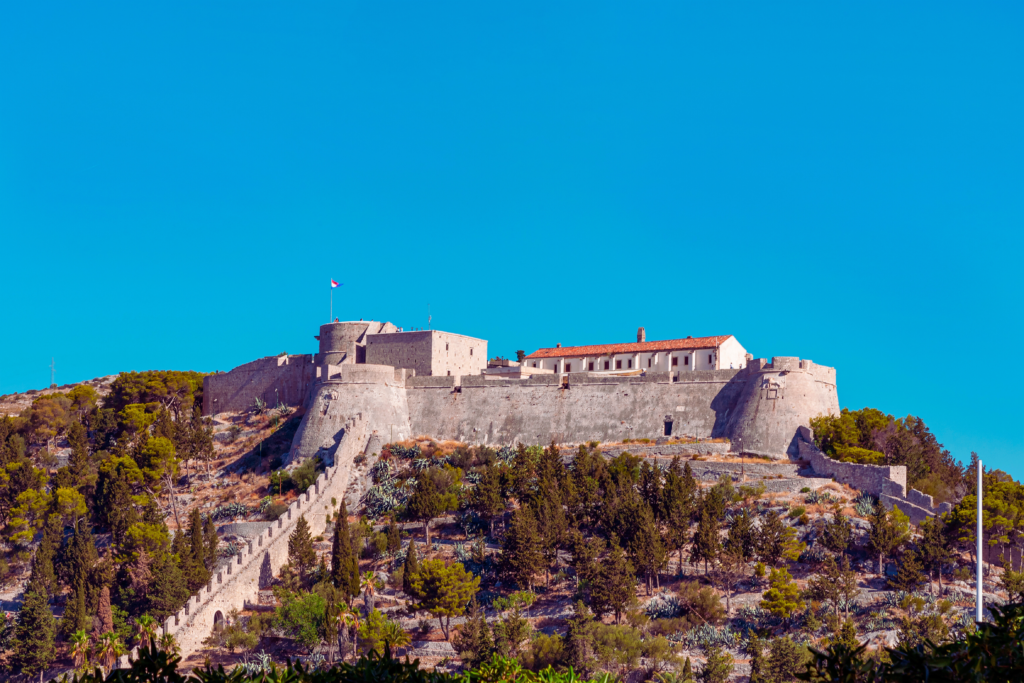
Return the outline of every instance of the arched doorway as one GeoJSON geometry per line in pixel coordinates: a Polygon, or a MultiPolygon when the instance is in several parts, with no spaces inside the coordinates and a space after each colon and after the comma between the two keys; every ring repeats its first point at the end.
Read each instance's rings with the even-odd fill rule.
{"type": "Polygon", "coordinates": [[[214,613],[214,620],[213,631],[216,632],[223,630],[224,626],[224,614],[219,610],[214,613]]]}

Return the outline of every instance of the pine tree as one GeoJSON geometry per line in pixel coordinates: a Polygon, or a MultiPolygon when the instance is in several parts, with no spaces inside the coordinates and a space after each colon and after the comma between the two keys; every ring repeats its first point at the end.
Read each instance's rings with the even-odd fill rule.
{"type": "Polygon", "coordinates": [[[205,565],[208,571],[212,573],[216,565],[217,561],[219,542],[219,538],[211,515],[205,519],[203,531],[205,543],[204,553],[205,565]]]}
{"type": "Polygon", "coordinates": [[[691,661],[689,656],[687,656],[684,663],[681,679],[681,683],[695,683],[694,675],[693,674],[691,661]]]}
{"type": "MultiPolygon", "coordinates": [[[[933,573],[938,575],[939,592],[942,593],[942,567],[950,560],[952,555],[945,541],[944,521],[940,516],[923,520],[919,527],[922,536],[918,544],[919,555],[923,566],[928,572],[929,587],[933,592],[932,577],[933,573]]],[[[1003,573],[1009,572],[1010,567],[1003,573]]]]}
{"type": "Polygon", "coordinates": [[[67,438],[71,448],[71,452],[68,463],[68,467],[78,488],[85,485],[92,479],[92,469],[88,446],[88,437],[86,428],[79,422],[75,421],[70,426],[67,433],[67,438]]]}
{"type": "Polygon", "coordinates": [[[705,576],[708,572],[708,563],[716,559],[720,550],[717,519],[713,516],[709,510],[705,509],[701,513],[700,520],[692,541],[690,561],[695,563],[700,561],[704,561],[705,576]]]}
{"type": "Polygon", "coordinates": [[[407,551],[403,568],[403,591],[412,597],[418,597],[413,592],[413,584],[412,579],[419,570],[419,564],[415,542],[409,542],[407,551]]]}
{"type": "Polygon", "coordinates": [[[772,568],[769,578],[770,589],[766,591],[760,604],[761,608],[783,618],[787,618],[793,613],[804,608],[804,603],[800,596],[800,590],[786,568],[778,569],[772,568]]]}
{"type": "Polygon", "coordinates": [[[162,552],[155,558],[151,568],[153,579],[147,598],[149,604],[147,612],[153,617],[161,620],[177,612],[189,598],[190,594],[186,580],[181,570],[180,565],[172,553],[162,552]]]}
{"type": "Polygon", "coordinates": [[[897,572],[896,576],[889,580],[888,584],[892,589],[910,592],[915,591],[926,579],[923,573],[923,569],[916,552],[909,550],[904,553],[898,566],[897,572]]]}
{"type": "Polygon", "coordinates": [[[501,493],[501,475],[497,468],[492,465],[488,465],[484,468],[479,482],[472,492],[471,503],[472,507],[480,516],[488,521],[490,525],[490,535],[494,537],[494,521],[505,511],[506,505],[505,500],[501,493]]]}
{"type": "Polygon", "coordinates": [[[335,520],[331,560],[331,578],[333,585],[341,591],[347,601],[359,594],[359,575],[358,560],[353,549],[347,517],[347,507],[343,499],[335,520]]]}
{"type": "Polygon", "coordinates": [[[663,481],[661,469],[645,461],[641,466],[638,487],[639,492],[642,498],[651,509],[656,519],[661,519],[663,507],[663,481]]]}
{"type": "Polygon", "coordinates": [[[400,531],[393,517],[389,519],[389,523],[386,531],[387,535],[387,551],[392,555],[397,554],[401,547],[401,536],[400,531]]]}
{"type": "Polygon", "coordinates": [[[898,528],[892,515],[886,511],[883,505],[879,503],[874,514],[871,519],[871,528],[869,536],[869,544],[872,551],[878,555],[878,574],[884,574],[884,564],[885,557],[893,554],[906,540],[898,528]]]}
{"type": "Polygon", "coordinates": [[[781,683],[795,680],[795,675],[802,669],[800,649],[789,636],[772,639],[768,648],[769,652],[765,662],[766,676],[764,680],[781,683]]]}
{"type": "Polygon", "coordinates": [[[60,534],[62,530],[59,515],[51,515],[45,527],[40,544],[33,557],[31,572],[38,577],[45,588],[48,596],[55,594],[57,590],[57,578],[53,562],[60,539],[60,534]]]}
{"type": "Polygon", "coordinates": [[[591,593],[595,611],[599,613],[614,612],[616,623],[620,622],[621,615],[635,598],[634,591],[636,581],[634,568],[619,545],[614,535],[610,542],[610,550],[607,556],[601,563],[597,581],[591,593]]]}
{"type": "Polygon", "coordinates": [[[523,588],[532,588],[533,577],[544,561],[541,541],[537,528],[537,523],[529,507],[524,506],[517,510],[503,539],[499,567],[502,574],[510,578],[523,588]]]}
{"type": "Polygon", "coordinates": [[[86,589],[84,583],[79,582],[73,589],[68,599],[60,624],[60,632],[65,638],[69,637],[77,631],[89,631],[90,620],[86,605],[86,589]]]}
{"type": "Polygon", "coordinates": [[[852,539],[852,528],[849,519],[841,513],[841,507],[838,503],[833,507],[832,514],[832,518],[826,521],[822,536],[822,544],[828,549],[836,553],[845,553],[852,539]]]}
{"type": "Polygon", "coordinates": [[[412,518],[424,522],[425,540],[428,547],[430,546],[430,522],[443,511],[443,500],[435,485],[433,478],[425,471],[417,480],[416,489],[408,501],[406,507],[407,514],[412,518]]]}
{"type": "Polygon", "coordinates": [[[741,514],[735,517],[730,527],[726,543],[726,547],[729,551],[739,555],[747,563],[754,557],[756,549],[756,539],[751,518],[745,508],[741,514]]]}
{"type": "Polygon", "coordinates": [[[595,623],[593,614],[582,601],[575,601],[573,614],[567,621],[567,630],[565,636],[565,664],[571,667],[584,679],[589,678],[593,668],[594,642],[594,629],[595,623]]]}
{"type": "Polygon", "coordinates": [[[707,648],[707,659],[699,675],[699,680],[703,683],[726,683],[731,675],[734,665],[733,657],[725,650],[719,646],[712,646],[707,648]]]}
{"type": "Polygon", "coordinates": [[[846,616],[848,616],[850,602],[858,595],[857,578],[856,573],[850,569],[849,558],[843,556],[840,564],[833,558],[829,557],[824,564],[822,573],[811,578],[808,582],[807,594],[810,599],[831,603],[837,618],[839,614],[839,606],[844,603],[846,616]]]}
{"type": "Polygon", "coordinates": [[[203,531],[202,519],[198,507],[191,512],[189,533],[187,537],[189,558],[188,564],[189,568],[188,583],[190,591],[195,591],[209,582],[210,578],[210,572],[207,568],[206,557],[206,538],[203,531]]]}
{"type": "Polygon", "coordinates": [[[309,526],[304,515],[300,515],[295,527],[288,540],[288,555],[290,564],[299,570],[300,574],[305,574],[316,563],[316,552],[314,548],[309,526]]]}
{"type": "Polygon", "coordinates": [[[27,586],[14,630],[13,647],[13,666],[31,679],[45,671],[55,658],[54,646],[56,631],[56,625],[48,601],[46,588],[41,577],[32,575],[27,586]]]}
{"type": "Polygon", "coordinates": [[[796,534],[795,530],[785,525],[776,511],[770,510],[766,515],[757,533],[757,556],[759,560],[772,566],[777,566],[781,561],[788,560],[794,561],[798,559],[804,546],[796,540],[796,534]]]}
{"type": "Polygon", "coordinates": [[[652,595],[653,580],[666,563],[666,552],[660,531],[651,510],[647,505],[643,503],[640,510],[640,518],[637,523],[635,532],[630,540],[630,553],[637,571],[646,578],[647,595],[652,595]]]}
{"type": "Polygon", "coordinates": [[[545,585],[549,585],[550,567],[557,559],[557,553],[563,542],[567,527],[567,523],[556,482],[553,477],[549,480],[542,480],[531,505],[531,509],[537,522],[537,529],[541,543],[541,549],[544,559],[545,585]]]}
{"type": "Polygon", "coordinates": [[[60,564],[60,578],[64,584],[74,587],[79,585],[88,586],[90,575],[93,568],[98,560],[98,556],[91,528],[85,520],[80,520],[76,526],[73,534],[68,540],[61,553],[63,559],[60,564]]]}
{"type": "Polygon", "coordinates": [[[453,643],[455,649],[466,666],[474,668],[484,660],[489,659],[494,650],[494,644],[493,637],[484,612],[474,598],[470,606],[470,610],[465,624],[457,628],[453,643]]]}
{"type": "Polygon", "coordinates": [[[774,683],[768,678],[767,671],[767,665],[764,654],[765,642],[763,639],[752,633],[747,648],[748,652],[751,653],[749,683],[774,683]]]}

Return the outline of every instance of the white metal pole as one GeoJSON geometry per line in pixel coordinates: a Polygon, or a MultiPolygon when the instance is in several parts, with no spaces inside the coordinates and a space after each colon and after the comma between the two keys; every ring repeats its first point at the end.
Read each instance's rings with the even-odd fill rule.
{"type": "Polygon", "coordinates": [[[979,459],[977,466],[977,528],[976,532],[977,540],[977,570],[976,621],[980,623],[983,618],[983,564],[982,560],[983,544],[983,529],[982,486],[983,472],[982,461],[979,459]]]}

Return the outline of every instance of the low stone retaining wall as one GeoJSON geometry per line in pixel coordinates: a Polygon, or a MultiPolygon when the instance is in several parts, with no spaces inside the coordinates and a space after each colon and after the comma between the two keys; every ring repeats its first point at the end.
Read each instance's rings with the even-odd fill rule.
{"type": "Polygon", "coordinates": [[[645,457],[663,457],[705,455],[723,455],[731,452],[731,444],[726,442],[696,442],[694,443],[666,444],[626,444],[610,447],[600,447],[601,452],[607,457],[613,458],[627,451],[634,455],[645,457]]]}

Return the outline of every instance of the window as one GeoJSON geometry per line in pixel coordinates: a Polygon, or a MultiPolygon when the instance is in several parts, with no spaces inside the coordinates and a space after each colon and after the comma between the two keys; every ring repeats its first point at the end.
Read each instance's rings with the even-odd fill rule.
{"type": "Polygon", "coordinates": [[[684,358],[684,365],[689,365],[689,356],[688,356],[684,358]]]}
{"type": "Polygon", "coordinates": [[[648,368],[652,367],[652,360],[650,357],[648,360],[647,366],[648,368]]]}
{"type": "Polygon", "coordinates": [[[447,376],[451,376],[449,375],[451,374],[449,370],[447,373],[447,376]]]}
{"type": "Polygon", "coordinates": [[[678,357],[672,357],[671,365],[674,367],[678,366],[678,357]]]}
{"type": "Polygon", "coordinates": [[[628,362],[628,368],[632,369],[632,359],[629,359],[628,362]]]}
{"type": "Polygon", "coordinates": [[[446,351],[450,350],[449,349],[449,345],[450,344],[446,343],[446,351]]]}
{"type": "Polygon", "coordinates": [[[571,363],[566,363],[565,368],[565,372],[571,372],[571,363]]]}
{"type": "Polygon", "coordinates": [[[713,363],[712,357],[713,358],[712,354],[709,354],[708,357],[708,363],[711,364],[713,363]]]}
{"type": "Polygon", "coordinates": [[[591,361],[588,365],[588,369],[589,371],[593,371],[594,369],[594,363],[592,362],[591,361]]]}
{"type": "Polygon", "coordinates": [[[622,364],[621,360],[616,360],[616,369],[622,369],[622,364]]]}
{"type": "Polygon", "coordinates": [[[473,354],[473,350],[474,349],[470,348],[469,353],[470,356],[474,355],[473,354]]]}
{"type": "Polygon", "coordinates": [[[537,368],[535,367],[537,367],[537,363],[535,361],[533,364],[533,367],[537,368]]]}
{"type": "Polygon", "coordinates": [[[672,432],[673,422],[665,420],[664,425],[664,436],[671,436],[672,432]]]}
{"type": "Polygon", "coordinates": [[[604,370],[609,370],[609,361],[605,361],[604,364],[604,370]]]}

